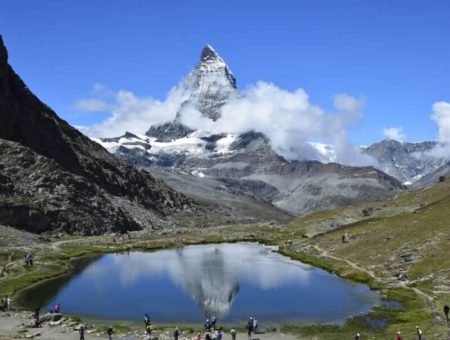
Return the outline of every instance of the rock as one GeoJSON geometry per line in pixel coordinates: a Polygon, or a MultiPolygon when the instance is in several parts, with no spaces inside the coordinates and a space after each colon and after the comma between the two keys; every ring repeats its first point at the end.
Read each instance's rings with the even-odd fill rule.
{"type": "Polygon", "coordinates": [[[147,172],[138,170],[118,160],[99,145],[59,118],[55,112],[35,97],[7,62],[7,51],[0,36],[0,141],[0,194],[0,224],[7,225],[35,232],[42,232],[50,230],[87,235],[98,234],[113,231],[136,230],[155,225],[165,226],[166,217],[181,210],[184,205],[194,206],[193,202],[154,178],[147,172]],[[141,219],[141,210],[145,210],[150,217],[141,219]],[[170,199],[171,205],[165,204],[170,199]]]}
{"type": "Polygon", "coordinates": [[[62,324],[62,320],[57,320],[59,321],[50,321],[49,324],[51,326],[60,326],[62,324]]]}

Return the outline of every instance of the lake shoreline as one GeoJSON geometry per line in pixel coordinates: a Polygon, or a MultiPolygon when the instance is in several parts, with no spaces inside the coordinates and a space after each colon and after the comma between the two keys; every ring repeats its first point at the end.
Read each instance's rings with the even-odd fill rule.
{"type": "MultiPolygon", "coordinates": [[[[98,255],[110,253],[132,251],[137,250],[152,251],[177,247],[177,241],[170,235],[149,239],[138,237],[127,240],[117,240],[114,235],[99,237],[70,237],[54,242],[49,242],[43,247],[32,247],[35,251],[37,260],[35,266],[39,266],[41,262],[49,263],[53,265],[52,271],[44,271],[33,276],[31,281],[25,273],[23,282],[20,278],[10,276],[10,280],[0,282],[0,288],[7,287],[3,291],[12,292],[15,296],[26,288],[38,282],[63,275],[67,275],[71,268],[66,261],[86,255],[98,255]],[[11,287],[17,282],[21,283],[17,286],[11,287]]],[[[257,242],[268,245],[281,245],[279,253],[286,255],[286,248],[282,246],[282,240],[287,239],[287,235],[283,228],[275,227],[261,228],[257,231],[253,228],[243,229],[231,238],[228,228],[223,228],[218,232],[219,227],[205,232],[194,233],[187,235],[182,233],[183,245],[188,245],[218,243],[257,242]]],[[[375,288],[382,292],[385,297],[402,303],[411,298],[410,294],[403,296],[403,292],[398,294],[392,294],[391,287],[376,286],[370,288],[375,288]]],[[[292,325],[287,325],[283,329],[299,335],[306,326],[292,325]]],[[[330,268],[325,265],[321,266],[319,260],[313,265],[339,275],[343,272],[342,268],[330,268]]],[[[314,325],[315,329],[310,331],[320,334],[320,329],[335,326],[327,325],[314,325]]],[[[379,311],[375,314],[389,314],[385,310],[379,311]]],[[[361,282],[357,277],[350,278],[350,280],[361,282]]],[[[16,251],[25,248],[20,246],[16,251]]],[[[407,304],[404,311],[408,312],[407,304]]]]}

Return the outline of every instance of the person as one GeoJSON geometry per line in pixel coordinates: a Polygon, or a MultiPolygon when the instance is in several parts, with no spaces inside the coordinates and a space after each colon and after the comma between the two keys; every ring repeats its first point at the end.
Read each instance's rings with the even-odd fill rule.
{"type": "Polygon", "coordinates": [[[448,304],[445,304],[444,308],[443,308],[447,323],[448,321],[449,323],[449,318],[450,306],[449,308],[448,304]]]}
{"type": "Polygon", "coordinates": [[[35,316],[37,319],[38,321],[40,317],[40,307],[37,307],[35,311],[35,316]]]}
{"type": "Polygon", "coordinates": [[[144,318],[144,322],[146,327],[148,324],[150,324],[150,319],[147,313],[146,315],[145,313],[144,318]]]}
{"type": "Polygon", "coordinates": [[[360,335],[358,332],[355,337],[355,340],[360,340],[360,335]]]}
{"type": "Polygon", "coordinates": [[[109,327],[107,331],[108,339],[111,340],[113,339],[112,336],[114,333],[112,327],[109,327]]]}
{"type": "Polygon", "coordinates": [[[419,326],[416,326],[416,331],[418,339],[418,340],[422,340],[422,337],[423,333],[421,329],[420,330],[419,326]]]}
{"type": "Polygon", "coordinates": [[[237,334],[235,327],[233,327],[230,332],[231,334],[231,336],[232,340],[236,340],[236,332],[237,334]]]}
{"type": "Polygon", "coordinates": [[[396,336],[396,340],[402,340],[401,333],[402,332],[398,331],[396,336]]]}
{"type": "Polygon", "coordinates": [[[216,324],[217,320],[215,316],[213,315],[210,320],[211,322],[211,326],[215,331],[216,327],[216,324]]]}
{"type": "Polygon", "coordinates": [[[178,340],[179,336],[179,331],[177,326],[173,334],[174,340],[178,340]]]}
{"type": "Polygon", "coordinates": [[[145,329],[147,334],[151,334],[151,325],[152,324],[148,323],[145,325],[145,329]]]}
{"type": "Polygon", "coordinates": [[[199,331],[196,336],[196,340],[201,340],[201,334],[199,331]]]}
{"type": "Polygon", "coordinates": [[[253,331],[253,319],[254,318],[250,317],[248,322],[247,325],[247,331],[248,339],[251,340],[251,336],[253,331]]]}
{"type": "Polygon", "coordinates": [[[80,340],[85,340],[84,335],[85,330],[83,325],[81,325],[79,329],[80,340]]]}
{"type": "Polygon", "coordinates": [[[206,319],[204,325],[205,330],[208,331],[209,331],[211,327],[210,323],[210,320],[208,319],[206,319]]]}
{"type": "Polygon", "coordinates": [[[25,254],[25,266],[29,266],[29,267],[33,266],[33,256],[31,252],[29,252],[25,254]]]}
{"type": "Polygon", "coordinates": [[[60,308],[61,308],[60,304],[56,304],[53,309],[53,312],[56,313],[60,313],[60,308]]]}
{"type": "Polygon", "coordinates": [[[34,315],[32,321],[32,327],[34,328],[38,328],[40,326],[39,319],[39,318],[35,316],[37,315],[34,315]]]}
{"type": "Polygon", "coordinates": [[[258,332],[258,319],[257,321],[256,317],[254,317],[253,322],[253,331],[256,335],[258,332]]]}
{"type": "Polygon", "coordinates": [[[212,340],[211,336],[209,331],[206,331],[205,336],[205,340],[212,340]]]}
{"type": "MultiPolygon", "coordinates": [[[[6,309],[9,313],[10,310],[11,302],[12,301],[10,297],[7,296],[6,299],[6,309]]],[[[448,316],[448,311],[447,314],[448,316]]]]}
{"type": "Polygon", "coordinates": [[[220,327],[217,332],[216,337],[215,339],[218,340],[222,340],[223,335],[222,334],[220,327]]]}

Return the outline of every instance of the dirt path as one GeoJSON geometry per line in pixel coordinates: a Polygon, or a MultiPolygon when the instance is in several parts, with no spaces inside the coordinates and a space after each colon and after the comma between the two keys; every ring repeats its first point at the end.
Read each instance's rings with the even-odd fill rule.
{"type": "Polygon", "coordinates": [[[319,252],[321,256],[328,257],[335,260],[340,261],[342,261],[346,263],[353,268],[363,272],[369,275],[369,276],[379,282],[379,278],[371,271],[365,268],[359,266],[355,263],[350,261],[350,260],[343,258],[334,256],[330,254],[325,250],[321,248],[314,244],[313,248],[319,252]]]}
{"type": "MultiPolygon", "coordinates": [[[[312,246],[321,256],[330,258],[335,260],[344,262],[353,268],[363,272],[367,274],[372,278],[378,282],[382,282],[382,279],[376,276],[374,272],[362,267],[351,261],[345,258],[340,257],[336,256],[330,254],[325,250],[316,245],[312,246]]],[[[432,314],[434,319],[441,324],[442,319],[437,310],[435,303],[434,297],[428,294],[417,288],[412,288],[414,292],[425,299],[426,303],[432,314]]],[[[447,340],[450,340],[450,328],[447,334],[447,340]]]]}

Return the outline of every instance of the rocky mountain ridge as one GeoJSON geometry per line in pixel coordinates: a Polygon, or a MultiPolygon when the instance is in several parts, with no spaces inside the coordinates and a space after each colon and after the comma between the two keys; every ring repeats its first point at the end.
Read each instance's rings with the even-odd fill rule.
{"type": "Polygon", "coordinates": [[[100,146],[58,117],[52,109],[40,101],[28,88],[8,63],[8,54],[0,36],[0,148],[1,152],[0,169],[0,224],[5,224],[33,231],[41,231],[53,229],[90,234],[97,234],[112,230],[125,230],[164,226],[168,216],[174,213],[188,210],[195,205],[192,201],[167,186],[161,181],[154,178],[147,171],[140,171],[117,159],[100,146]]]}

